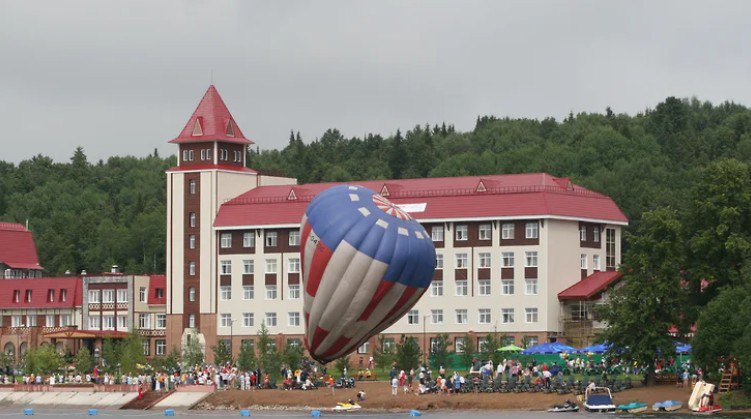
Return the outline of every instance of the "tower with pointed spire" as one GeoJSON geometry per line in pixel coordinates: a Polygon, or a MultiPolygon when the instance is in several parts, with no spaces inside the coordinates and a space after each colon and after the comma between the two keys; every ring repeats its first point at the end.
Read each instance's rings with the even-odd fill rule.
{"type": "MultiPolygon", "coordinates": [[[[167,292],[167,349],[180,348],[193,336],[205,347],[206,342],[216,342],[219,268],[214,257],[219,251],[219,238],[213,227],[215,217],[222,203],[258,186],[269,184],[296,184],[296,179],[264,176],[247,167],[247,147],[254,143],[243,134],[215,87],[211,84],[178,136],[168,142],[178,145],[178,165],[167,171],[167,292]]],[[[204,349],[208,359],[214,355],[204,349]]]]}

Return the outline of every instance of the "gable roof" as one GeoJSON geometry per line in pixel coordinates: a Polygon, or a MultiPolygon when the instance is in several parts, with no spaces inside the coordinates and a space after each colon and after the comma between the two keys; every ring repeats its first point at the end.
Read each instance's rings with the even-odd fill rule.
{"type": "Polygon", "coordinates": [[[166,304],[166,275],[150,275],[149,283],[149,287],[147,300],[147,304],[152,305],[162,305],[166,304]],[[160,299],[156,295],[156,289],[158,288],[162,289],[162,296],[160,299]]]}
{"type": "Polygon", "coordinates": [[[229,111],[214,85],[210,85],[208,89],[179,135],[168,142],[173,143],[189,143],[213,141],[219,141],[240,144],[253,144],[253,141],[245,137],[229,111]]]}
{"type": "MultiPolygon", "coordinates": [[[[389,180],[347,182],[366,187],[379,193],[385,184],[389,192],[388,199],[398,205],[412,204],[409,211],[413,217],[420,221],[436,221],[446,219],[508,218],[560,218],[626,225],[629,221],[612,199],[604,195],[560,179],[545,173],[522,174],[389,180]],[[477,187],[481,180],[486,190],[478,192],[477,187]]],[[[341,184],[341,182],[294,185],[264,186],[255,188],[221,205],[214,224],[218,228],[228,228],[279,225],[298,225],[307,206],[315,195],[330,187],[341,184]],[[287,199],[293,188],[297,199],[292,201],[287,199]]]]}
{"type": "Polygon", "coordinates": [[[82,277],[50,277],[48,278],[37,278],[15,279],[0,280],[0,309],[8,309],[53,308],[67,308],[80,307],[82,304],[82,277]],[[54,301],[49,301],[49,289],[54,290],[54,301]],[[14,294],[17,289],[20,293],[19,302],[15,302],[15,298],[14,294]],[[66,289],[66,297],[64,302],[61,298],[61,290],[66,289]],[[31,291],[31,301],[26,301],[26,294],[27,290],[31,291]]]}
{"type": "Polygon", "coordinates": [[[566,300],[590,300],[595,298],[608,287],[621,278],[622,273],[618,271],[597,271],[559,293],[558,296],[559,301],[566,300]]]}
{"type": "Polygon", "coordinates": [[[32,233],[26,229],[23,225],[15,223],[4,223],[0,222],[0,262],[16,269],[30,269],[41,270],[43,269],[39,264],[37,252],[34,242],[32,233]]]}

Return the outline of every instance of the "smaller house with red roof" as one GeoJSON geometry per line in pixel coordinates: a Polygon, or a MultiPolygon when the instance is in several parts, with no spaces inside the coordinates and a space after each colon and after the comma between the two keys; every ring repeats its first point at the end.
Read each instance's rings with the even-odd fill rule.
{"type": "Polygon", "coordinates": [[[0,279],[19,278],[34,278],[42,276],[43,268],[39,263],[36,248],[34,242],[32,233],[21,224],[15,223],[0,222],[0,279]]]}
{"type": "Polygon", "coordinates": [[[596,306],[604,303],[607,299],[607,292],[620,284],[622,273],[618,271],[596,271],[589,275],[582,273],[582,279],[557,294],[561,309],[560,319],[563,327],[563,332],[574,346],[586,346],[594,343],[595,339],[605,328],[606,324],[598,320],[595,311],[596,306]]]}

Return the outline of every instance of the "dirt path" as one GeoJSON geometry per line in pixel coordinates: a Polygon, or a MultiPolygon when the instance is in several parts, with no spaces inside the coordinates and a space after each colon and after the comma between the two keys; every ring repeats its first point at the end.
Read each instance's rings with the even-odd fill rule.
{"type": "MultiPolygon", "coordinates": [[[[568,399],[575,400],[576,396],[570,393],[565,395],[537,393],[473,393],[452,395],[438,394],[420,395],[404,394],[400,391],[397,396],[392,396],[390,386],[385,382],[358,382],[356,389],[321,389],[309,391],[259,390],[244,391],[238,390],[216,391],[198,407],[204,409],[234,409],[255,407],[302,409],[318,408],[323,409],[330,409],[338,402],[354,399],[359,390],[366,391],[366,400],[361,404],[364,409],[385,410],[397,410],[416,409],[420,410],[441,409],[493,409],[516,410],[544,410],[554,404],[560,403],[568,399]]],[[[639,401],[651,404],[666,400],[678,400],[686,403],[692,391],[688,388],[679,388],[669,385],[650,387],[639,387],[614,394],[615,404],[639,401]]]]}

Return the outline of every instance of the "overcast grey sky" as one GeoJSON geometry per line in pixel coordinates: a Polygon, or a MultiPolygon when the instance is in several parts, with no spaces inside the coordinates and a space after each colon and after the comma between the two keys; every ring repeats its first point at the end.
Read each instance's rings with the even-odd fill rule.
{"type": "Polygon", "coordinates": [[[290,130],[299,130],[308,143],[330,128],[339,128],[347,137],[372,132],[386,135],[424,123],[453,123],[459,130],[471,130],[477,115],[562,119],[570,111],[603,112],[606,106],[632,114],[656,105],[667,96],[694,97],[715,102],[730,100],[751,106],[751,2],[635,1],[279,1],[0,1],[0,160],[18,162],[40,153],[66,162],[80,144],[92,162],[116,155],[146,156],[157,147],[161,155],[174,154],[175,146],[166,143],[181,131],[212,79],[244,133],[264,149],[285,147],[290,130]]]}

